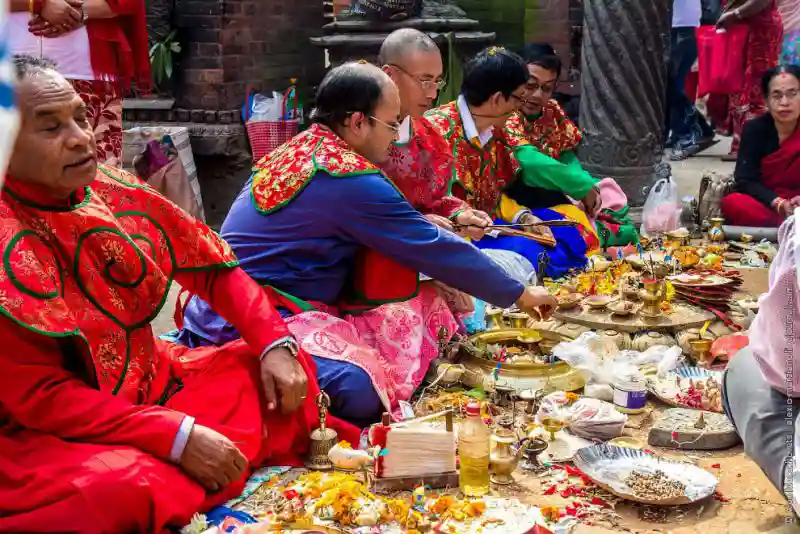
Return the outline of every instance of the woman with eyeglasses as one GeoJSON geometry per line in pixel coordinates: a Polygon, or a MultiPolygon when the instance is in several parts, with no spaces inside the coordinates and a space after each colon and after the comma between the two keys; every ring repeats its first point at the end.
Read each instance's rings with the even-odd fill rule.
{"type": "Polygon", "coordinates": [[[784,65],[770,70],[762,77],[762,90],[769,112],[748,122],[744,128],[734,177],[736,191],[723,198],[721,208],[728,223],[734,225],[764,227],[777,227],[800,206],[800,123],[800,65],[784,65]]]}

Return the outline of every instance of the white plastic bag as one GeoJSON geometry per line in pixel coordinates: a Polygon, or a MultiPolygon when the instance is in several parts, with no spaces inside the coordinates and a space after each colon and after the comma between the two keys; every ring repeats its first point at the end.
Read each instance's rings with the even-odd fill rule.
{"type": "Polygon", "coordinates": [[[282,109],[283,105],[283,96],[279,93],[273,92],[272,97],[268,97],[260,93],[253,96],[252,113],[247,121],[277,121],[281,119],[283,113],[282,109]]]}
{"type": "Polygon", "coordinates": [[[585,332],[575,339],[570,341],[561,342],[552,349],[553,356],[563,361],[581,374],[587,384],[611,384],[613,380],[613,362],[603,360],[595,351],[599,336],[593,332],[585,332]]]}
{"type": "Polygon", "coordinates": [[[679,198],[677,185],[673,178],[666,178],[657,181],[652,187],[644,204],[643,213],[642,236],[651,236],[673,231],[679,228],[682,207],[679,198]]]}
{"type": "Polygon", "coordinates": [[[627,416],[617,411],[611,403],[596,399],[583,397],[570,404],[564,391],[557,391],[546,396],[542,399],[535,421],[541,425],[543,418],[550,417],[565,421],[570,432],[577,436],[589,439],[612,439],[621,435],[627,420],[627,416]]]}

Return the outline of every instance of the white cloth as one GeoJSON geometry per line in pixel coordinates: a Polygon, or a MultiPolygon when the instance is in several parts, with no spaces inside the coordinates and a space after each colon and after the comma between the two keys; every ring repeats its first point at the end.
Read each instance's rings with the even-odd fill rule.
{"type": "Polygon", "coordinates": [[[395,144],[406,144],[410,141],[412,132],[411,131],[411,116],[409,115],[404,118],[399,127],[398,134],[398,138],[395,144]]]}
{"type": "Polygon", "coordinates": [[[700,26],[702,15],[702,9],[701,0],[674,0],[673,7],[673,15],[672,28],[696,28],[700,26]]]}
{"type": "Polygon", "coordinates": [[[463,95],[459,95],[457,102],[457,106],[464,129],[465,137],[471,141],[478,138],[481,148],[485,146],[492,138],[494,133],[492,126],[482,132],[478,132],[477,127],[468,105],[463,95]]]}
{"type": "Polygon", "coordinates": [[[11,54],[23,54],[35,57],[43,57],[56,63],[61,74],[68,79],[85,80],[94,80],[94,74],[91,63],[89,38],[85,26],[81,26],[75,30],[59,37],[51,38],[44,38],[36,37],[28,31],[28,24],[30,20],[30,14],[24,12],[10,13],[9,24],[9,39],[11,54]]]}
{"type": "Polygon", "coordinates": [[[14,75],[13,68],[11,64],[7,38],[8,24],[8,0],[0,0],[0,187],[3,182],[6,166],[12,150],[18,127],[18,116],[14,101],[13,87],[14,75]]]}

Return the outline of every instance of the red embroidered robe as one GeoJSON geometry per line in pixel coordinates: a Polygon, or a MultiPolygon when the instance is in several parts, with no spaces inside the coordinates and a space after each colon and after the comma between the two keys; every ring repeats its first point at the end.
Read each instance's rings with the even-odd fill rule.
{"type": "Polygon", "coordinates": [[[382,169],[404,195],[413,207],[424,214],[434,214],[450,219],[469,206],[462,200],[449,194],[451,180],[453,173],[453,155],[446,141],[438,135],[429,121],[423,118],[411,121],[411,137],[407,143],[395,143],[392,147],[387,162],[382,165],[382,169]]]}
{"type": "MultiPolygon", "coordinates": [[[[0,201],[0,315],[0,332],[5,350],[0,351],[0,498],[0,531],[159,532],[166,524],[184,525],[193,514],[239,493],[245,480],[235,481],[221,492],[211,495],[168,460],[179,427],[187,414],[233,440],[254,467],[265,459],[296,462],[308,444],[308,435],[316,419],[315,384],[311,383],[307,405],[294,414],[276,417],[261,411],[258,352],[289,331],[261,288],[241,271],[229,247],[210,230],[132,176],[102,167],[91,185],[57,206],[27,185],[8,179],[0,201]],[[189,349],[154,339],[150,324],[164,304],[173,281],[218,305],[218,310],[242,330],[244,339],[219,348],[189,349]]],[[[299,360],[311,378],[315,373],[312,360],[302,353],[299,360]]]]}
{"type": "Polygon", "coordinates": [[[433,132],[446,142],[449,154],[455,159],[451,180],[451,194],[465,201],[472,207],[495,216],[498,207],[503,188],[515,179],[516,169],[515,162],[509,148],[501,137],[493,137],[485,146],[480,147],[478,141],[466,138],[463,125],[456,102],[452,102],[426,113],[425,117],[433,127],[433,132]]]}

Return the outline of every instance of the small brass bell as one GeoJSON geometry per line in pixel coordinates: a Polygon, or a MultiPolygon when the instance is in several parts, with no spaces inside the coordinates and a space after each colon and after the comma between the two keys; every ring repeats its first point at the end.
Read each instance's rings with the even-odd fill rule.
{"type": "Polygon", "coordinates": [[[331,403],[330,397],[324,391],[320,391],[316,398],[316,403],[318,407],[319,421],[319,427],[313,430],[310,435],[310,446],[309,455],[305,465],[309,470],[326,471],[332,469],[333,465],[329,458],[328,453],[338,443],[338,436],[336,431],[326,426],[327,413],[331,403]]]}

